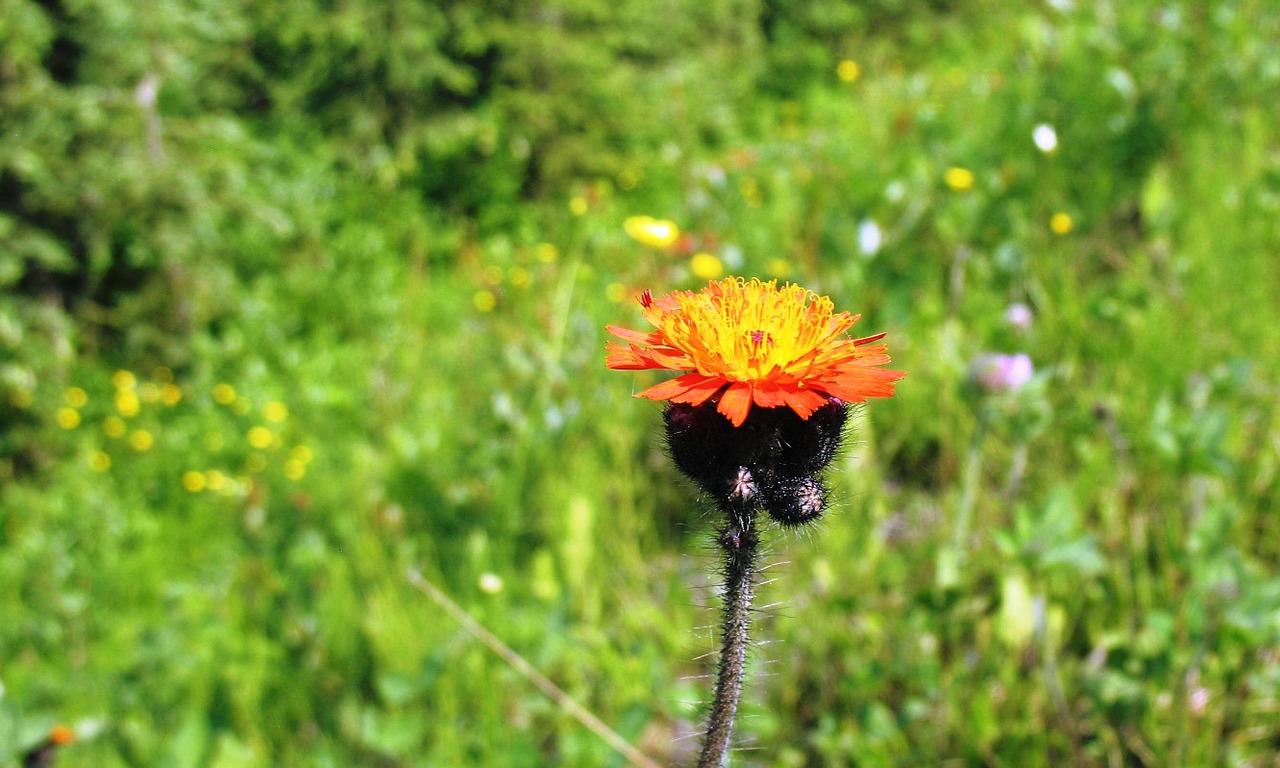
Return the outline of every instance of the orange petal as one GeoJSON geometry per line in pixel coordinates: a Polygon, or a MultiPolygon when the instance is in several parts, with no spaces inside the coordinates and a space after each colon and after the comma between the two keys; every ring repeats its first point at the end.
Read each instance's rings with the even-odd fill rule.
{"type": "Polygon", "coordinates": [[[651,332],[647,333],[612,325],[606,325],[605,327],[608,332],[619,338],[629,342],[652,345],[657,344],[662,344],[664,340],[660,334],[656,332],[651,332]]]}
{"type": "Polygon", "coordinates": [[[780,386],[775,384],[761,383],[757,383],[752,392],[752,399],[755,405],[762,407],[770,408],[786,406],[788,404],[785,394],[780,386]]]}
{"type": "Polygon", "coordinates": [[[812,389],[796,389],[794,390],[783,390],[783,395],[788,406],[803,418],[807,419],[814,411],[821,407],[828,401],[828,397],[812,389]]]}
{"type": "Polygon", "coordinates": [[[693,385],[683,394],[671,398],[673,402],[686,403],[697,406],[705,402],[722,390],[726,384],[724,380],[713,377],[706,377],[705,382],[693,385]]]}
{"type": "Polygon", "coordinates": [[[706,401],[725,385],[724,380],[692,373],[662,382],[638,393],[634,396],[657,400],[667,400],[698,405],[706,401]]]}
{"type": "Polygon", "coordinates": [[[735,427],[741,426],[748,414],[752,403],[752,389],[750,384],[739,382],[735,382],[726,389],[720,399],[717,410],[731,421],[735,427]]]}
{"type": "Polygon", "coordinates": [[[859,365],[869,366],[874,365],[882,365],[891,361],[887,351],[887,345],[881,344],[876,345],[864,347],[857,350],[855,359],[859,365]]]}
{"type": "Polygon", "coordinates": [[[863,402],[870,397],[891,397],[894,392],[894,382],[904,377],[906,372],[875,368],[868,368],[860,371],[844,372],[828,380],[824,379],[818,386],[831,395],[849,402],[863,402]]]}
{"type": "Polygon", "coordinates": [[[611,369],[626,370],[658,369],[671,370],[687,370],[693,367],[686,354],[666,348],[644,348],[633,345],[623,347],[613,342],[606,342],[606,366],[611,369]]]}
{"type": "Polygon", "coordinates": [[[673,349],[656,347],[652,348],[640,348],[632,346],[632,350],[642,357],[652,362],[653,366],[671,370],[688,370],[694,367],[693,364],[685,354],[673,349]]]}
{"type": "Polygon", "coordinates": [[[837,335],[846,331],[850,328],[860,319],[861,315],[852,315],[847,312],[841,312],[831,317],[827,324],[826,331],[831,336],[837,335]]]}
{"type": "Polygon", "coordinates": [[[640,370],[658,367],[649,360],[636,353],[633,348],[623,347],[613,342],[608,342],[606,346],[606,367],[615,370],[640,370]]]}

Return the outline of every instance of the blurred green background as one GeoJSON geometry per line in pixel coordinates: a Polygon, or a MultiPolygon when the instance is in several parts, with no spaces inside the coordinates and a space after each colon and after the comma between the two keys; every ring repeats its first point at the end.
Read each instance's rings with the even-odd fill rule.
{"type": "Polygon", "coordinates": [[[795,280],[864,315],[858,332],[885,331],[903,380],[897,397],[866,407],[832,478],[837,504],[816,528],[770,533],[769,563],[735,763],[759,766],[1280,766],[1280,704],[1280,11],[1271,2],[944,2],[924,0],[513,0],[498,2],[0,0],[0,766],[61,720],[82,736],[58,755],[61,766],[623,766],[624,759],[478,642],[405,578],[413,566],[611,727],[664,764],[687,762],[706,697],[715,618],[714,522],[661,453],[659,407],[629,396],[659,377],[603,369],[604,323],[643,328],[634,294],[696,287],[721,273],[795,280]],[[982,388],[972,366],[985,353],[1028,354],[1037,374],[1021,387],[982,388]]]}

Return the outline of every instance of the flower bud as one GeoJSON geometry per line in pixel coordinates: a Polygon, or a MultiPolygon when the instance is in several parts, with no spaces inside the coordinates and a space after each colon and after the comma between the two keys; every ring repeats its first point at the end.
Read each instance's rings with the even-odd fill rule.
{"type": "Polygon", "coordinates": [[[827,492],[819,477],[839,450],[848,412],[847,404],[832,397],[806,419],[787,408],[754,408],[741,426],[736,427],[718,411],[715,398],[698,406],[671,402],[665,412],[667,444],[676,467],[722,505],[759,508],[762,504],[779,523],[796,526],[817,518],[825,507],[827,492]]]}
{"type": "Polygon", "coordinates": [[[764,496],[763,502],[770,516],[778,523],[785,526],[799,526],[810,522],[818,518],[826,508],[827,491],[821,479],[815,476],[795,477],[780,476],[775,478],[761,489],[764,496]]]}

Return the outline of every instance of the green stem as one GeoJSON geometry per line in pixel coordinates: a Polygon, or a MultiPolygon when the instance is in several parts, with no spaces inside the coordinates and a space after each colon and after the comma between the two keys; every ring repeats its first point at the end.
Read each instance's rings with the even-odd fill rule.
{"type": "Polygon", "coordinates": [[[982,443],[986,429],[985,418],[979,424],[967,454],[962,476],[961,495],[956,522],[951,543],[955,550],[959,559],[962,561],[967,548],[979,483],[982,460],[982,443]]]}
{"type": "Polygon", "coordinates": [[[952,589],[960,586],[968,548],[968,541],[972,525],[982,467],[982,443],[986,427],[986,417],[981,416],[967,453],[961,476],[961,493],[952,527],[950,541],[941,546],[937,558],[936,585],[943,589],[952,589]]]}
{"type": "Polygon", "coordinates": [[[722,626],[722,645],[713,704],[703,747],[696,768],[720,768],[727,760],[732,730],[742,688],[748,644],[749,616],[752,602],[758,540],[754,528],[755,510],[729,509],[730,520],[718,540],[725,553],[725,577],[724,612],[722,626]]]}

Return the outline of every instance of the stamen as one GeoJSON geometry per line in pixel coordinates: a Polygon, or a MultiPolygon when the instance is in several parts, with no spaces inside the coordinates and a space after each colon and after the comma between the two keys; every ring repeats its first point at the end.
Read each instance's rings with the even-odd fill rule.
{"type": "Polygon", "coordinates": [[[652,305],[654,300],[650,289],[646,289],[638,298],[639,303],[646,309],[652,305]]]}

